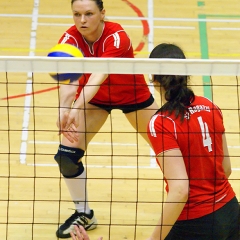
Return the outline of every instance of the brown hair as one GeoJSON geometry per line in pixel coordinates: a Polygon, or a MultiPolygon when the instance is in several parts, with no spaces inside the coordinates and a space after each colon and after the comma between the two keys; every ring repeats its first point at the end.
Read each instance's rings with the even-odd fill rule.
{"type": "MultiPolygon", "coordinates": [[[[101,0],[92,0],[90,1],[94,1],[98,7],[100,11],[102,11],[104,7],[103,5],[103,1],[101,0]]],[[[76,1],[78,0],[71,0],[71,5],[76,1]]]]}
{"type": "MultiPolygon", "coordinates": [[[[165,90],[165,99],[168,101],[160,109],[161,112],[166,111],[170,114],[175,110],[175,117],[181,116],[180,117],[182,121],[184,119],[184,115],[187,110],[187,106],[189,106],[195,97],[194,93],[188,86],[189,76],[175,75],[153,75],[153,81],[159,82],[161,87],[165,90]]],[[[152,58],[167,58],[186,59],[186,58],[181,48],[176,45],[172,44],[162,43],[155,47],[152,51],[149,57],[152,58]]]]}

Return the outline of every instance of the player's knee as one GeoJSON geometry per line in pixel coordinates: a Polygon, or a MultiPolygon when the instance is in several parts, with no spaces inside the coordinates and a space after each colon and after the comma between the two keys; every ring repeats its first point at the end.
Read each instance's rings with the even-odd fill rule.
{"type": "Polygon", "coordinates": [[[64,177],[69,178],[73,178],[78,176],[85,170],[81,161],[78,161],[84,156],[84,152],[82,149],[76,148],[67,147],[60,144],[58,150],[57,154],[54,157],[59,166],[60,171],[64,177]]]}

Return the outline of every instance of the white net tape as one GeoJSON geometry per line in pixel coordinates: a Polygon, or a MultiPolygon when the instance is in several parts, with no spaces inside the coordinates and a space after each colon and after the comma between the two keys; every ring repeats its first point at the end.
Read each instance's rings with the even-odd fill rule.
{"type": "Polygon", "coordinates": [[[46,57],[18,57],[0,56],[0,72],[31,72],[40,73],[56,72],[61,73],[65,72],[72,73],[78,72],[85,73],[107,73],[112,74],[116,73],[127,74],[167,74],[190,75],[213,76],[240,76],[240,60],[230,60],[188,59],[157,59],[137,58],[133,59],[125,58],[60,58],[56,57],[52,58],[46,57]]]}

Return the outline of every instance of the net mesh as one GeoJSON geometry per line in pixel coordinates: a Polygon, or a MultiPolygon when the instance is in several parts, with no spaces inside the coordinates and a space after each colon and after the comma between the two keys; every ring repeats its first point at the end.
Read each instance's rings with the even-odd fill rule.
{"type": "MultiPolygon", "coordinates": [[[[46,239],[51,239],[58,225],[64,222],[71,214],[69,208],[73,207],[68,191],[53,158],[60,142],[56,121],[59,109],[59,84],[51,79],[49,72],[67,72],[126,73],[144,73],[147,80],[149,74],[168,74],[191,75],[191,86],[196,95],[202,95],[211,99],[222,109],[233,171],[230,181],[239,199],[240,196],[239,179],[240,165],[239,161],[240,105],[239,91],[240,61],[234,60],[189,60],[119,59],[65,59],[38,57],[0,57],[0,109],[0,116],[1,120],[0,133],[0,221],[3,231],[1,239],[7,238],[8,233],[14,232],[17,226],[22,225],[26,230],[26,236],[32,236],[28,239],[38,239],[36,232],[44,227],[46,239]]],[[[123,114],[118,110],[113,110],[106,122],[91,142],[85,154],[84,163],[87,173],[88,181],[89,201],[97,216],[101,228],[101,232],[92,233],[92,237],[102,235],[106,239],[117,239],[119,230],[124,226],[125,231],[129,232],[133,239],[138,239],[143,235],[147,237],[159,218],[163,201],[165,196],[163,176],[155,161],[150,147],[136,132],[130,125],[123,114]]],[[[156,100],[161,105],[160,98],[149,84],[156,100]]]]}

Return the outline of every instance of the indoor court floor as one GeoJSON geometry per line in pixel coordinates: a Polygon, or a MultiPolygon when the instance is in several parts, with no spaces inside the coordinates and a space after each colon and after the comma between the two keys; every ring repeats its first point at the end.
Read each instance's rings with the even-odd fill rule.
{"type": "MultiPolygon", "coordinates": [[[[48,74],[33,73],[33,79],[30,73],[0,73],[0,223],[0,240],[57,240],[55,234],[59,223],[63,223],[73,212],[73,206],[67,189],[53,158],[60,141],[56,126],[58,99],[58,87],[48,74]]],[[[115,110],[90,144],[84,159],[86,164],[90,205],[94,210],[100,226],[89,233],[92,240],[100,236],[105,240],[138,240],[147,238],[160,216],[164,192],[164,185],[161,172],[156,163],[149,146],[133,129],[120,111],[115,110]]],[[[240,7],[239,0],[205,0],[201,1],[189,0],[104,0],[107,21],[115,21],[122,25],[131,38],[136,57],[147,58],[154,46],[162,42],[175,43],[185,51],[187,58],[198,59],[240,59],[240,7]]],[[[73,24],[71,12],[70,0],[51,1],[47,0],[34,0],[8,1],[0,0],[0,56],[46,56],[67,28],[73,24]]],[[[211,98],[222,109],[233,172],[229,180],[240,200],[240,148],[239,139],[240,119],[239,76],[192,76],[191,84],[196,94],[211,98]]],[[[155,98],[160,102],[159,96],[155,94],[155,98]]]]}

